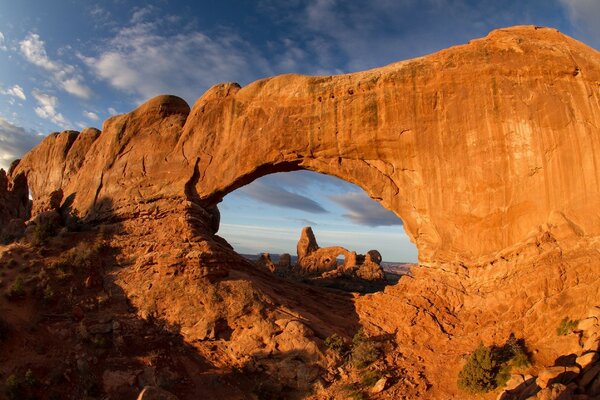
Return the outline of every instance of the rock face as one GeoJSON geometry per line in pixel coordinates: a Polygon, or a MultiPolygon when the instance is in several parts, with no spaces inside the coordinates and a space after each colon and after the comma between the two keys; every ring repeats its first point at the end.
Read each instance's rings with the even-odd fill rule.
{"type": "Polygon", "coordinates": [[[99,217],[109,208],[119,215],[134,211],[135,205],[159,199],[182,198],[196,202],[206,209],[215,206],[224,195],[263,175],[276,172],[305,169],[333,175],[357,184],[403,219],[407,233],[418,247],[420,264],[432,265],[451,262],[467,266],[484,264],[520,247],[532,245],[541,234],[548,233],[563,242],[586,240],[599,235],[600,175],[594,155],[600,144],[597,136],[600,70],[600,53],[552,29],[527,26],[496,30],[484,38],[427,56],[360,73],[317,77],[286,75],[257,81],[243,88],[231,83],[216,85],[205,93],[190,110],[183,100],[172,96],[156,97],[130,113],[106,120],[101,133],[90,130],[52,134],[24,158],[12,174],[26,173],[34,201],[61,187],[66,197],[74,196],[73,206],[82,216],[99,217]]]}
{"type": "Polygon", "coordinates": [[[24,230],[24,221],[29,218],[31,210],[31,203],[28,197],[28,190],[27,179],[24,173],[16,174],[12,179],[8,177],[3,169],[0,169],[0,241],[4,238],[8,239],[20,236],[24,230]]]}

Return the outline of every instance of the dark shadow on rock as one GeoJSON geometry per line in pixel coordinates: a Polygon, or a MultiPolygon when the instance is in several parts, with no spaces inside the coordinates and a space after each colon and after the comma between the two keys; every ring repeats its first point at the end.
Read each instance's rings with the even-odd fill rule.
{"type": "Polygon", "coordinates": [[[554,363],[555,366],[562,366],[567,367],[576,365],[577,354],[570,354],[568,355],[564,355],[557,358],[554,363]]]}
{"type": "MultiPolygon", "coordinates": [[[[12,326],[8,340],[0,345],[0,359],[10,360],[0,366],[0,378],[5,379],[13,373],[23,385],[28,370],[32,370],[40,383],[34,387],[22,387],[23,393],[40,399],[98,397],[108,395],[112,398],[134,398],[144,385],[159,386],[175,394],[181,399],[215,398],[232,399],[302,399],[311,388],[295,388],[279,380],[282,373],[295,374],[294,368],[302,366],[312,367],[311,355],[296,351],[261,354],[259,349],[239,368],[217,366],[203,356],[198,347],[186,341],[177,322],[170,323],[152,314],[143,318],[117,280],[118,272],[135,266],[130,254],[123,254],[122,249],[135,243],[129,243],[125,216],[114,214],[112,199],[101,198],[75,232],[66,228],[37,247],[22,241],[0,257],[0,292],[5,293],[20,275],[25,285],[25,295],[16,297],[5,307],[0,303],[2,317],[12,326]],[[20,315],[23,309],[35,309],[33,320],[24,320],[20,315]],[[269,370],[264,369],[265,363],[255,361],[262,357],[269,357],[269,365],[279,366],[269,370]],[[35,362],[42,355],[47,362],[35,362]]],[[[334,333],[350,339],[360,326],[351,294],[285,280],[255,269],[240,256],[230,266],[230,274],[215,281],[241,280],[246,282],[268,298],[269,310],[300,321],[314,332],[312,340],[321,348],[323,340],[334,333]]],[[[226,319],[218,319],[215,324],[215,335],[201,347],[210,350],[210,343],[228,342],[235,338],[233,330],[226,319]]],[[[61,214],[66,219],[73,215],[73,194],[62,203],[61,214]]],[[[215,285],[207,280],[189,280],[189,285],[215,285]]],[[[179,276],[173,268],[173,274],[163,277],[165,281],[179,276]]]]}

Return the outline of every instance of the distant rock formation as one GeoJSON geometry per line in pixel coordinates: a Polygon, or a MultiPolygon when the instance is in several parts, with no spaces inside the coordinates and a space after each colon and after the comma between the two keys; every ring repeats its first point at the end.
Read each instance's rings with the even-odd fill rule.
{"type": "Polygon", "coordinates": [[[321,275],[324,277],[340,277],[344,276],[357,278],[369,281],[377,281],[385,279],[385,274],[380,264],[382,260],[380,253],[376,250],[371,250],[365,255],[361,255],[339,246],[329,247],[319,247],[311,227],[306,227],[302,229],[300,238],[297,245],[297,250],[298,260],[297,269],[300,274],[315,275],[321,275]],[[342,265],[338,265],[338,257],[343,255],[344,261],[342,265]]]}

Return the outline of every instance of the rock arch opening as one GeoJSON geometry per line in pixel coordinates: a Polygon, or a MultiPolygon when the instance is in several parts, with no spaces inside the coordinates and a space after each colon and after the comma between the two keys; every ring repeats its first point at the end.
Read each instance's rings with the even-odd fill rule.
{"type": "Polygon", "coordinates": [[[226,239],[238,252],[274,273],[285,275],[288,270],[315,278],[353,277],[357,280],[374,281],[382,278],[394,281],[399,275],[407,270],[408,264],[417,262],[417,250],[406,234],[400,218],[367,195],[360,187],[333,176],[303,170],[268,174],[239,187],[227,195],[219,205],[221,222],[218,234],[226,239]],[[380,264],[382,271],[381,276],[377,275],[380,264]]]}

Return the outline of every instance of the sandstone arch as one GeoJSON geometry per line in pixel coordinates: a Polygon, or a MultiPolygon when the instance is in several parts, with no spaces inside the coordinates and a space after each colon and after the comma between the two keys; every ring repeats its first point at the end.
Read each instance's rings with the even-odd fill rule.
{"type": "Polygon", "coordinates": [[[71,132],[51,136],[24,158],[13,173],[27,172],[35,200],[61,187],[66,197],[75,193],[74,208],[89,216],[100,211],[94,205],[103,196],[111,199],[117,213],[127,219],[139,215],[140,204],[162,201],[173,210],[196,209],[195,220],[206,231],[205,240],[213,240],[215,214],[213,208],[225,194],[267,173],[304,169],[333,175],[358,185],[404,221],[406,231],[418,247],[420,263],[432,265],[453,262],[467,266],[480,265],[537,240],[546,233],[570,247],[577,241],[592,241],[600,235],[600,168],[597,154],[600,147],[600,53],[549,28],[518,27],[494,31],[486,37],[424,57],[368,71],[329,77],[287,75],[261,80],[242,88],[236,84],[219,84],[208,90],[190,110],[183,100],[170,96],[156,97],[130,113],[106,120],[101,134],[81,133],[74,140],[71,132]],[[182,198],[192,202],[183,207],[182,198]]]}

